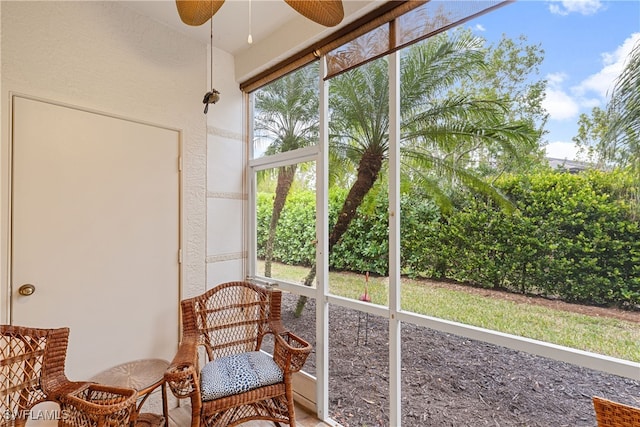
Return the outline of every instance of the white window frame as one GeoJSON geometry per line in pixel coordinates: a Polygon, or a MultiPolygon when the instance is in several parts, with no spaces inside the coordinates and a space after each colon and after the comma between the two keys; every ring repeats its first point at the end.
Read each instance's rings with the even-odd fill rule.
{"type": "MultiPolygon", "coordinates": [[[[318,145],[251,160],[253,147],[249,142],[249,159],[247,171],[248,193],[248,249],[247,277],[255,282],[276,284],[285,291],[316,299],[316,396],[317,418],[331,425],[339,426],[329,415],[328,376],[329,372],[328,323],[329,304],[335,305],[386,318],[389,323],[389,375],[390,425],[401,427],[402,409],[401,323],[409,323],[439,331],[544,357],[635,380],[640,377],[640,363],[633,362],[523,337],[401,310],[400,247],[400,68],[400,52],[388,54],[389,70],[389,110],[390,114],[389,189],[389,307],[359,301],[329,294],[328,279],[328,124],[328,83],[323,80],[326,68],[324,57],[320,58],[320,128],[318,145]],[[255,177],[257,171],[276,167],[285,166],[308,161],[316,161],[316,234],[318,243],[316,249],[316,289],[280,280],[256,275],[256,190],[255,177]]],[[[249,94],[249,111],[247,117],[253,118],[253,97],[249,94]]],[[[252,141],[253,120],[249,120],[248,130],[248,141],[252,141]]]]}

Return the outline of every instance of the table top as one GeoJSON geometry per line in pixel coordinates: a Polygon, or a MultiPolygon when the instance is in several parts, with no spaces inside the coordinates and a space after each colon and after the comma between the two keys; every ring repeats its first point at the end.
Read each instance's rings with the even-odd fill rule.
{"type": "Polygon", "coordinates": [[[101,372],[90,379],[91,381],[116,387],[132,388],[142,393],[149,388],[154,388],[163,381],[164,373],[169,365],[168,361],[161,359],[141,359],[124,363],[113,367],[101,372]]]}

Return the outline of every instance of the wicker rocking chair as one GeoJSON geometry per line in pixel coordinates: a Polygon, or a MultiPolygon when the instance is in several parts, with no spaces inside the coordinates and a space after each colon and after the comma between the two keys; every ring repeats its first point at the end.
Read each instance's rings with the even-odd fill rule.
{"type": "Polygon", "coordinates": [[[306,341],[285,330],[281,322],[281,293],[277,290],[271,290],[246,282],[230,282],[219,285],[199,296],[181,302],[183,335],[177,354],[165,374],[166,381],[177,398],[190,398],[192,411],[192,427],[233,426],[252,420],[270,420],[276,424],[283,423],[295,427],[292,375],[301,369],[312,348],[306,341]],[[260,351],[266,334],[273,336],[273,356],[260,351]],[[205,351],[207,363],[200,370],[199,363],[199,351],[202,347],[205,351]]]}
{"type": "Polygon", "coordinates": [[[602,398],[593,396],[592,399],[596,415],[597,425],[599,427],[640,427],[640,408],[630,406],[615,402],[602,398]]]}
{"type": "Polygon", "coordinates": [[[0,427],[25,426],[34,406],[42,402],[49,401],[59,404],[61,408],[58,425],[62,427],[81,427],[122,426],[127,425],[136,401],[136,390],[112,388],[86,382],[72,382],[65,376],[65,363],[69,332],[69,328],[49,329],[42,329],[5,325],[0,325],[0,427]]]}

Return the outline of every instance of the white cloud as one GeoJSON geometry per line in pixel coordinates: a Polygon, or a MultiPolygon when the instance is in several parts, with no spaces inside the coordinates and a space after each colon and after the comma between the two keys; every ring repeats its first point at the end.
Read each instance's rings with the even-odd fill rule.
{"type": "Polygon", "coordinates": [[[561,85],[567,77],[568,76],[564,73],[559,72],[557,73],[551,73],[547,75],[547,79],[550,85],[556,86],[557,85],[561,85]]]}
{"type": "Polygon", "coordinates": [[[613,87],[615,81],[622,71],[633,47],[636,43],[640,41],[640,33],[634,33],[624,41],[622,45],[612,52],[606,52],[601,55],[603,66],[601,70],[582,81],[575,89],[576,94],[583,95],[591,91],[599,95],[602,99],[606,99],[613,87]]]}
{"type": "Polygon", "coordinates": [[[572,13],[578,13],[584,15],[591,15],[596,13],[604,7],[601,0],[550,0],[549,10],[554,14],[565,15],[572,13]]]}
{"type": "Polygon", "coordinates": [[[569,77],[563,73],[556,73],[547,75],[548,85],[542,105],[549,114],[551,120],[568,120],[577,118],[581,111],[590,110],[596,107],[603,107],[606,103],[616,79],[622,71],[634,45],[640,41],[640,33],[633,33],[618,47],[614,51],[601,54],[602,62],[602,69],[582,80],[579,84],[567,89],[562,86],[569,77]]]}
{"type": "Polygon", "coordinates": [[[543,108],[548,112],[551,120],[565,120],[575,118],[579,113],[579,106],[573,98],[564,91],[557,89],[546,89],[545,98],[542,103],[543,108]]]}
{"type": "Polygon", "coordinates": [[[548,113],[551,120],[566,120],[575,118],[578,116],[580,108],[577,102],[568,94],[562,89],[562,82],[566,79],[566,75],[561,73],[556,73],[547,75],[548,86],[545,92],[545,97],[542,102],[542,106],[548,113]]]}
{"type": "Polygon", "coordinates": [[[579,103],[582,108],[590,111],[595,107],[602,107],[603,103],[601,99],[599,98],[580,98],[579,103]]]}
{"type": "Polygon", "coordinates": [[[481,32],[485,32],[486,30],[486,29],[483,25],[479,24],[476,24],[475,27],[476,30],[481,32]]]}
{"type": "Polygon", "coordinates": [[[576,160],[578,156],[578,148],[574,143],[570,142],[564,142],[559,141],[553,142],[545,146],[546,156],[551,158],[571,160],[576,160]]]}

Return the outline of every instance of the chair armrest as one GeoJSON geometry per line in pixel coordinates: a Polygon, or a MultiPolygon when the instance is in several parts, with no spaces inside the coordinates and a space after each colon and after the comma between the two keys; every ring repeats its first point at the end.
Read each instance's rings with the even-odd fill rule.
{"type": "Polygon", "coordinates": [[[285,327],[281,320],[270,320],[269,323],[269,333],[276,335],[284,334],[289,331],[285,328],[285,327]]]}
{"type": "Polygon", "coordinates": [[[190,335],[184,337],[173,360],[165,372],[164,378],[172,392],[177,398],[186,398],[191,396],[195,393],[199,393],[199,379],[197,350],[198,346],[196,336],[190,335]]]}
{"type": "Polygon", "coordinates": [[[301,338],[290,332],[283,332],[278,334],[274,334],[274,360],[286,375],[297,372],[301,369],[312,349],[311,345],[301,338]]]}
{"type": "Polygon", "coordinates": [[[128,425],[135,415],[137,393],[134,389],[114,387],[95,383],[88,383],[72,392],[60,397],[61,416],[60,425],[66,427],[79,427],[91,425],[114,425],[123,426],[128,425]]]}

